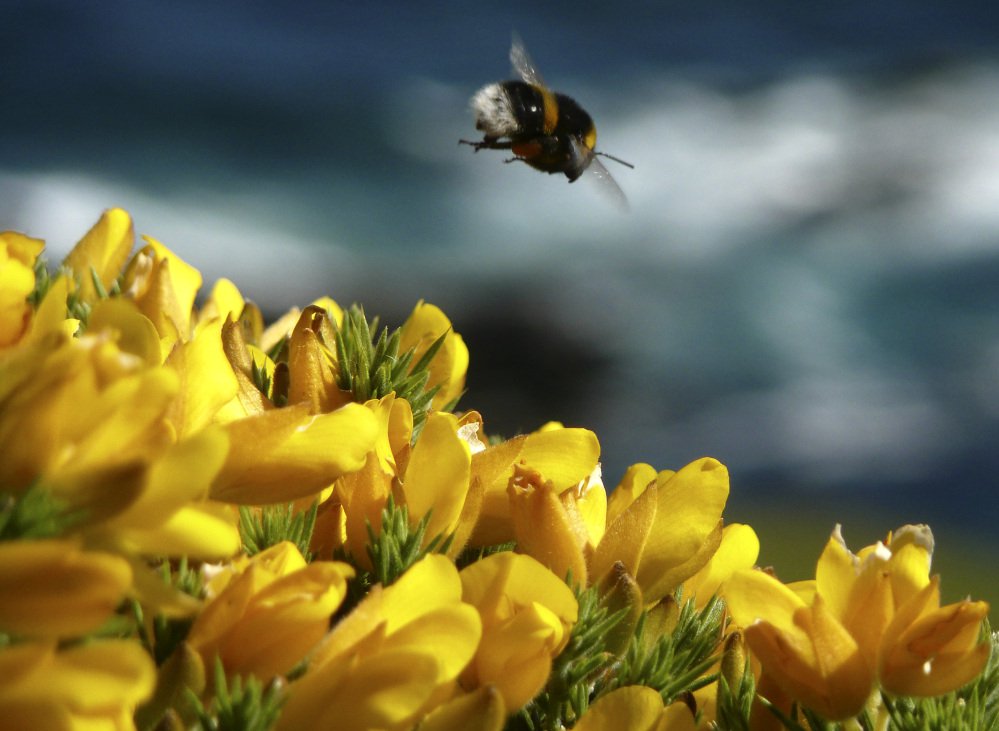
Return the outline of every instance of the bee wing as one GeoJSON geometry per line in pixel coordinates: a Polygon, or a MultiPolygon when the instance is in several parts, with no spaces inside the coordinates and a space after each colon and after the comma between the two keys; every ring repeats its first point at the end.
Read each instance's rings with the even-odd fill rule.
{"type": "Polygon", "coordinates": [[[602,164],[594,152],[586,147],[578,139],[573,139],[572,145],[573,153],[580,162],[580,166],[584,171],[584,176],[588,179],[594,181],[596,185],[604,196],[611,200],[621,212],[628,212],[630,208],[625,194],[606,167],[602,164]]]}
{"type": "Polygon", "coordinates": [[[546,89],[547,87],[542,78],[518,34],[514,33],[510,53],[510,59],[513,69],[520,77],[526,83],[546,89]]]}

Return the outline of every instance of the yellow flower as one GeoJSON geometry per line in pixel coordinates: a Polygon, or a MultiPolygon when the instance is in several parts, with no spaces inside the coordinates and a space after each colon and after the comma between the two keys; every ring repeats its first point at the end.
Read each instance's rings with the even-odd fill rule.
{"type": "Polygon", "coordinates": [[[231,446],[226,462],[212,486],[211,495],[214,499],[241,504],[267,504],[288,501],[318,493],[342,475],[359,470],[364,465],[367,455],[373,448],[377,432],[377,423],[371,411],[358,404],[349,404],[331,413],[311,414],[305,404],[275,409],[224,424],[224,428],[229,437],[231,446]]]}
{"type": "Polygon", "coordinates": [[[721,517],[728,495],[728,473],[724,465],[711,458],[703,458],[687,465],[677,472],[663,471],[644,487],[636,477],[649,474],[650,468],[632,468],[626,475],[625,490],[620,493],[616,490],[611,494],[607,510],[610,521],[605,534],[593,553],[590,565],[591,583],[609,574],[617,561],[637,580],[647,604],[656,602],[705,566],[720,544],[722,533],[721,517]]]}
{"type": "MultiPolygon", "coordinates": [[[[366,551],[369,524],[376,534],[381,531],[381,515],[390,495],[394,495],[396,503],[407,506],[410,525],[414,526],[427,517],[425,543],[439,536],[453,536],[448,554],[453,557],[462,549],[477,515],[477,502],[468,500],[471,489],[471,447],[465,435],[469,424],[448,413],[430,412],[415,446],[410,447],[414,419],[409,403],[390,395],[366,404],[378,423],[378,432],[373,451],[368,454],[363,468],[338,480],[335,486],[337,504],[343,510],[344,542],[353,559],[364,568],[371,568],[366,551]]],[[[336,543],[324,538],[319,540],[323,545],[336,543]]],[[[325,510],[337,509],[332,505],[325,510]]]]}
{"type": "Polygon", "coordinates": [[[47,290],[32,317],[29,330],[21,344],[33,343],[41,339],[67,337],[76,334],[80,323],[76,318],[67,318],[67,302],[71,289],[71,283],[68,275],[62,274],[51,279],[47,290]]]}
{"type": "Polygon", "coordinates": [[[723,528],[720,545],[706,565],[683,583],[683,599],[694,598],[697,608],[704,607],[711,597],[719,594],[724,595],[723,585],[737,570],[752,568],[756,563],[760,548],[759,539],[751,526],[743,524],[729,524],[723,528]]]}
{"type": "Polygon", "coordinates": [[[533,470],[545,481],[550,482],[554,491],[559,494],[576,487],[589,478],[597,467],[600,451],[599,443],[595,434],[587,429],[559,427],[539,430],[527,435],[519,436],[488,447],[472,456],[472,477],[481,483],[484,490],[481,512],[470,542],[474,546],[496,545],[514,540],[515,536],[511,518],[510,497],[507,488],[518,464],[533,470]]]}
{"type": "MultiPolygon", "coordinates": [[[[303,310],[297,307],[292,307],[265,328],[262,327],[262,322],[258,322],[258,314],[253,314],[248,325],[247,341],[265,352],[269,352],[283,339],[290,338],[297,324],[303,321],[303,310]]],[[[340,327],[343,321],[343,311],[335,301],[331,298],[324,296],[315,300],[310,304],[319,310],[328,313],[330,324],[340,327]]],[[[323,344],[330,348],[334,345],[333,341],[327,341],[323,344]]],[[[257,310],[251,303],[247,303],[245,307],[257,310]]],[[[244,310],[240,317],[245,317],[248,313],[244,310]]],[[[313,318],[310,316],[306,321],[313,318]]]]}
{"type": "Polygon", "coordinates": [[[568,643],[571,630],[578,617],[578,606],[574,595],[562,580],[531,557],[510,552],[501,552],[477,561],[461,571],[464,599],[476,607],[482,619],[483,636],[474,660],[462,677],[463,686],[474,687],[491,684],[502,694],[508,711],[516,710],[532,699],[544,686],[551,671],[552,661],[568,643]]]}
{"type": "Polygon", "coordinates": [[[414,525],[429,515],[426,536],[428,540],[439,535],[448,536],[453,534],[458,526],[469,490],[471,467],[471,450],[469,444],[459,436],[459,419],[453,415],[441,412],[430,412],[418,439],[413,448],[401,479],[401,491],[409,512],[409,521],[414,525]]]}
{"type": "Polygon", "coordinates": [[[60,342],[55,348],[46,340],[18,350],[0,365],[0,391],[7,397],[0,400],[0,441],[4,446],[4,459],[0,461],[0,481],[8,490],[21,491],[37,480],[74,507],[89,507],[104,515],[112,505],[96,506],[94,500],[129,502],[134,496],[151,461],[163,453],[173,438],[163,416],[177,390],[176,375],[164,368],[147,369],[135,358],[122,353],[108,337],[88,337],[60,342]],[[113,479],[114,491],[99,486],[113,479]]]}
{"type": "Polygon", "coordinates": [[[502,696],[492,685],[481,687],[470,693],[459,695],[434,709],[419,726],[419,731],[501,731],[504,727],[507,716],[502,696]]]}
{"type": "Polygon", "coordinates": [[[617,731],[622,728],[631,731],[695,731],[697,727],[690,709],[681,701],[664,708],[660,694],[652,688],[644,686],[626,686],[617,689],[597,699],[587,710],[573,728],[577,731],[617,731]]]}
{"type": "Polygon", "coordinates": [[[429,368],[430,376],[426,389],[441,387],[432,400],[432,407],[439,410],[457,398],[463,390],[469,361],[468,349],[460,335],[454,332],[450,321],[439,308],[420,300],[401,329],[400,352],[406,352],[411,348],[415,348],[413,363],[418,362],[423,355],[440,336],[447,333],[444,343],[431,362],[429,368]]]}
{"type": "Polygon", "coordinates": [[[980,627],[989,605],[968,600],[942,607],[939,601],[939,577],[929,578],[933,539],[928,526],[904,526],[887,540],[864,548],[856,556],[848,550],[837,525],[818,562],[815,581],[788,587],[762,572],[738,571],[726,585],[725,593],[732,619],[745,629],[747,643],[763,664],[763,670],[785,693],[835,721],[858,714],[877,680],[887,692],[905,695],[937,695],[958,688],[980,673],[989,655],[989,644],[979,642],[980,627]]]}
{"type": "Polygon", "coordinates": [[[979,628],[988,611],[987,603],[967,600],[940,607],[939,576],[930,577],[930,570],[934,541],[929,526],[909,526],[898,529],[886,540],[864,548],[856,556],[849,551],[837,525],[820,558],[816,572],[816,591],[829,598],[839,618],[857,640],[870,666],[875,669],[882,687],[893,694],[921,696],[941,694],[960,687],[980,673],[989,655],[988,643],[979,643],[979,628]]]}
{"type": "Polygon", "coordinates": [[[729,581],[725,590],[728,608],[735,623],[744,628],[744,635],[748,645],[761,662],[763,669],[787,694],[831,720],[842,720],[856,715],[863,707],[873,687],[873,672],[865,660],[856,641],[835,617],[818,593],[809,605],[796,593],[772,577],[760,571],[739,571],[729,581]]]}
{"type": "Polygon", "coordinates": [[[161,338],[163,357],[167,356],[177,342],[185,342],[191,337],[194,301],[202,282],[202,277],[199,271],[185,262],[161,243],[150,237],[144,236],[145,246],[135,254],[124,273],[123,292],[154,325],[161,338]]]}
{"type": "Polygon", "coordinates": [[[353,569],[345,563],[318,561],[308,564],[292,543],[283,542],[253,557],[227,575],[224,581],[217,580],[212,588],[224,583],[196,618],[186,642],[201,655],[206,667],[211,667],[217,654],[220,658],[228,674],[252,674],[266,681],[291,670],[326,633],[330,617],[340,605],[346,593],[346,581],[355,574],[353,569]]]}
{"type": "MultiPolygon", "coordinates": [[[[585,550],[588,546],[589,535],[575,490],[568,490],[559,494],[550,481],[544,480],[540,474],[526,467],[515,465],[515,472],[508,486],[512,523],[518,551],[533,557],[556,575],[564,579],[571,576],[572,583],[583,587],[587,586],[588,578],[585,550]]],[[[595,491],[605,494],[601,484],[595,491]]]]}
{"type": "Polygon", "coordinates": [[[132,719],[136,707],[152,695],[156,677],[155,663],[138,643],[124,640],[108,640],[75,645],[58,650],[55,642],[22,643],[0,649],[0,725],[9,729],[44,729],[48,730],[109,729],[124,731],[136,728],[132,719]]]}
{"type": "Polygon", "coordinates": [[[131,218],[127,212],[119,208],[114,208],[105,211],[98,221],[76,245],[62,262],[63,266],[71,270],[78,285],[77,293],[83,302],[91,304],[98,300],[98,292],[94,283],[94,276],[98,279],[103,289],[109,291],[113,283],[119,276],[134,243],[134,233],[131,218]]]}
{"type": "Polygon", "coordinates": [[[288,404],[306,403],[313,413],[327,412],[336,409],[352,400],[352,394],[340,390],[336,381],[338,367],[335,354],[335,333],[336,321],[332,319],[327,309],[314,304],[305,308],[292,331],[287,344],[288,351],[287,364],[289,377],[288,404]]]}
{"type": "Polygon", "coordinates": [[[104,552],[83,550],[78,540],[23,540],[0,543],[0,631],[20,635],[51,637],[69,637],[94,631],[110,618],[130,587],[132,578],[131,568],[124,559],[104,552]]]}
{"type": "Polygon", "coordinates": [[[980,642],[980,630],[989,608],[986,602],[966,600],[940,607],[939,577],[935,576],[927,587],[901,607],[885,631],[880,648],[878,675],[882,688],[893,694],[913,696],[936,696],[958,689],[979,675],[989,658],[990,646],[988,642],[980,642]]]}
{"type": "Polygon", "coordinates": [[[225,322],[230,316],[233,321],[239,320],[247,303],[236,285],[230,280],[226,278],[220,278],[213,286],[198,313],[198,322],[216,319],[225,322]]]}
{"type": "MultiPolygon", "coordinates": [[[[90,336],[103,335],[113,340],[122,352],[135,356],[147,366],[160,365],[163,361],[160,338],[152,322],[139,311],[131,301],[119,297],[98,300],[92,305],[87,322],[87,331],[90,336]]],[[[50,292],[39,311],[39,316],[54,292],[50,292]]]]}
{"type": "Polygon", "coordinates": [[[28,330],[32,312],[26,297],[35,289],[34,261],[44,248],[44,242],[10,231],[0,232],[0,349],[16,344],[28,330]]]}
{"type": "Polygon", "coordinates": [[[51,494],[80,520],[72,527],[95,544],[115,551],[219,558],[233,553],[240,544],[232,517],[205,503],[209,485],[223,464],[229,443],[223,432],[205,432],[176,443],[167,415],[178,390],[177,376],[169,367],[149,367],[134,355],[122,352],[106,333],[73,339],[54,333],[11,352],[0,366],[0,437],[5,456],[0,462],[0,482],[17,495],[33,485],[51,494]]]}
{"type": "Polygon", "coordinates": [[[332,630],[311,656],[308,673],[288,686],[288,699],[278,723],[277,729],[337,729],[343,731],[363,731],[376,728],[391,731],[410,729],[422,717],[457,693],[456,678],[472,657],[481,637],[482,627],[477,611],[461,600],[462,584],[455,567],[445,556],[431,554],[409,569],[396,583],[386,588],[376,585],[359,605],[332,630]]]}
{"type": "Polygon", "coordinates": [[[239,405],[237,398],[239,384],[223,348],[222,331],[223,323],[217,319],[201,324],[191,339],[176,344],[165,361],[179,376],[179,393],[171,405],[170,420],[178,435],[182,437],[192,434],[212,423],[217,423],[244,416],[245,412],[239,405]],[[231,403],[232,409],[224,410],[231,403]]]}
{"type": "Polygon", "coordinates": [[[97,529],[90,531],[94,538],[130,554],[185,556],[193,559],[214,560],[234,555],[240,549],[240,539],[235,523],[236,515],[227,505],[207,500],[212,481],[219,472],[226,458],[229,442],[226,434],[218,427],[204,430],[172,446],[149,469],[143,490],[127,508],[97,529]]]}

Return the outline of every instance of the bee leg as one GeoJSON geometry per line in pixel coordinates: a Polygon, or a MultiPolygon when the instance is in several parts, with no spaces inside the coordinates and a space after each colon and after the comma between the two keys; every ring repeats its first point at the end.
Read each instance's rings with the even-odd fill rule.
{"type": "Polygon", "coordinates": [[[511,149],[513,142],[500,142],[497,140],[486,137],[481,141],[471,141],[462,139],[458,140],[459,144],[466,144],[472,146],[475,152],[477,152],[482,149],[511,149]]]}
{"type": "Polygon", "coordinates": [[[516,156],[509,158],[505,159],[503,162],[507,164],[518,161],[527,162],[526,158],[516,156]]]}

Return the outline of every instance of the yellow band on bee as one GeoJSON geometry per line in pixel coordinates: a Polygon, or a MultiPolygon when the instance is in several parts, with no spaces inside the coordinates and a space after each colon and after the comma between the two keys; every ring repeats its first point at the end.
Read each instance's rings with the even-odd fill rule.
{"type": "Polygon", "coordinates": [[[554,132],[557,125],[559,114],[559,106],[554,93],[546,88],[542,87],[535,87],[541,92],[543,100],[544,116],[544,130],[545,134],[550,135],[554,132]]]}

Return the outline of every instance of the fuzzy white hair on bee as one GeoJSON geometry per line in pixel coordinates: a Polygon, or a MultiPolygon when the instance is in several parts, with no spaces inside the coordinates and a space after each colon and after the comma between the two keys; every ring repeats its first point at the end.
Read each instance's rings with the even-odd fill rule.
{"type": "Polygon", "coordinates": [[[494,83],[484,86],[475,93],[470,102],[470,106],[474,114],[476,127],[488,137],[494,138],[509,137],[517,132],[519,124],[509,96],[506,91],[500,83],[494,83]]]}

